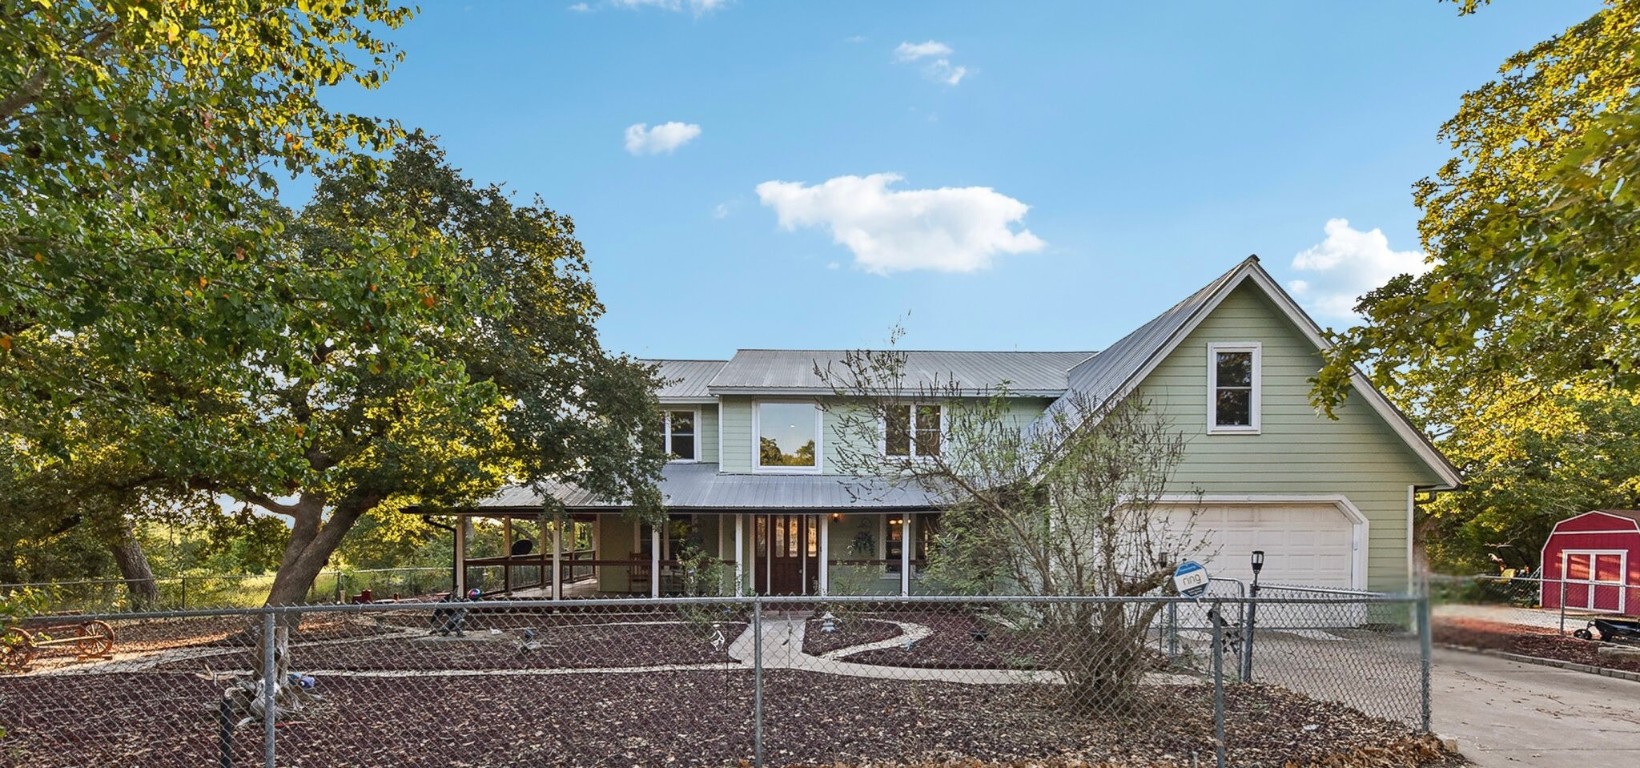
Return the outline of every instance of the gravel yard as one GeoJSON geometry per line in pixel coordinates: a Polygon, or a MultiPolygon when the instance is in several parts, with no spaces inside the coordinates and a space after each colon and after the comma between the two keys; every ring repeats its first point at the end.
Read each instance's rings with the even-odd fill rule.
{"type": "MultiPolygon", "coordinates": [[[[738,766],[753,755],[754,678],[750,665],[728,653],[747,627],[739,614],[672,611],[471,611],[461,638],[430,635],[428,609],[309,616],[290,645],[291,670],[316,673],[321,701],[277,724],[281,766],[738,766]]],[[[883,677],[830,674],[823,667],[767,669],[763,678],[765,753],[770,766],[1013,765],[1185,766],[1212,763],[1212,687],[1186,679],[1144,687],[1131,716],[1077,717],[1055,709],[1061,687],[1042,683],[978,684],[920,677],[910,669],[1012,669],[1039,664],[1054,647],[1043,638],[958,609],[850,614],[832,634],[808,618],[800,651],[812,656],[841,651],[845,662],[883,666],[883,677]],[[913,646],[846,651],[915,634],[913,646]]],[[[216,764],[222,745],[215,704],[232,679],[255,665],[245,617],[133,622],[121,627],[114,661],[59,660],[27,675],[0,677],[0,765],[162,768],[216,764]]],[[[1231,763],[1238,766],[1406,766],[1462,764],[1404,725],[1276,687],[1231,685],[1226,698],[1231,763]]],[[[233,728],[226,744],[234,765],[259,764],[260,721],[233,728]]]]}
{"type": "MultiPolygon", "coordinates": [[[[541,676],[517,674],[416,677],[329,677],[319,683],[326,700],[277,729],[282,764],[376,766],[641,765],[728,766],[750,757],[752,741],[752,674],[747,670],[541,676]]],[[[1193,758],[1212,760],[1211,689],[1204,686],[1150,690],[1144,718],[1073,722],[1044,707],[1053,697],[1032,686],[971,686],[952,683],[844,678],[814,672],[771,670],[766,676],[766,752],[770,765],[897,764],[963,759],[986,761],[1080,760],[1109,765],[1191,765],[1193,758]]],[[[15,764],[50,768],[87,765],[162,768],[213,764],[218,751],[217,726],[209,706],[220,686],[186,673],[0,678],[0,719],[9,731],[0,752],[15,764]]],[[[1270,687],[1232,687],[1228,699],[1230,760],[1237,766],[1332,765],[1439,765],[1450,759],[1402,726],[1270,687]]],[[[242,765],[259,750],[259,727],[253,723],[236,731],[233,744],[242,765]]]]}

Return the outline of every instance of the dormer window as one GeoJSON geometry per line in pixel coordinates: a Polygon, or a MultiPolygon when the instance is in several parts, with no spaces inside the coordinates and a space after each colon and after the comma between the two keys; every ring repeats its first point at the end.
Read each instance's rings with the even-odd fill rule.
{"type": "Polygon", "coordinates": [[[942,406],[935,404],[891,405],[885,413],[885,454],[890,457],[901,458],[938,456],[942,447],[942,406]]]}
{"type": "Polygon", "coordinates": [[[1260,431],[1261,389],[1261,346],[1255,342],[1242,343],[1214,343],[1208,345],[1208,434],[1256,434],[1260,431]]]}
{"type": "Polygon", "coordinates": [[[665,410],[664,415],[664,424],[665,446],[672,460],[683,461],[696,461],[698,456],[698,412],[693,410],[665,410]]]}

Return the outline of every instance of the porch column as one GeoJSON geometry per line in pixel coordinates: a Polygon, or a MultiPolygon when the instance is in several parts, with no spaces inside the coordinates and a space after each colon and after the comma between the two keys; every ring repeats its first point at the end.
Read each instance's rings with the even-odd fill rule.
{"type": "Polygon", "coordinates": [[[465,568],[466,528],[465,521],[458,517],[454,527],[454,556],[453,597],[465,597],[466,589],[465,568]]]}
{"type": "Polygon", "coordinates": [[[512,567],[511,563],[513,542],[511,517],[503,517],[503,551],[504,562],[503,569],[503,593],[510,599],[512,595],[511,579],[512,567]]]}
{"type": "Polygon", "coordinates": [[[909,595],[911,559],[910,555],[913,547],[913,516],[907,513],[901,515],[901,552],[900,593],[903,597],[909,595]]]}
{"type": "Polygon", "coordinates": [[[651,596],[657,599],[660,595],[660,566],[662,542],[662,530],[663,525],[652,525],[651,536],[651,567],[650,571],[651,591],[651,596]]]}
{"type": "Polygon", "coordinates": [[[735,522],[734,529],[734,543],[735,581],[737,594],[746,587],[745,580],[745,568],[746,554],[744,544],[744,515],[736,514],[734,518],[735,522]]]}
{"type": "Polygon", "coordinates": [[[818,594],[825,597],[829,591],[829,529],[830,515],[822,513],[819,517],[818,541],[819,545],[818,582],[818,594]]]}
{"type": "Polygon", "coordinates": [[[552,553],[551,560],[552,575],[551,584],[551,599],[556,601],[562,599],[562,570],[561,565],[562,543],[562,518],[555,514],[552,521],[551,540],[552,553]]]}

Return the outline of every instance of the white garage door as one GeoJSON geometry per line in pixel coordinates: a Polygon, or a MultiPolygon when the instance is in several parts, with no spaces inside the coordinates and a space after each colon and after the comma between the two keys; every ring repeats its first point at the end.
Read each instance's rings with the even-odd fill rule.
{"type": "Polygon", "coordinates": [[[1331,503],[1277,504],[1229,504],[1204,502],[1195,523],[1195,537],[1207,543],[1194,557],[1205,564],[1212,575],[1251,581],[1250,555],[1255,550],[1265,551],[1265,565],[1260,577],[1261,583],[1348,589],[1356,586],[1356,522],[1331,503]]]}

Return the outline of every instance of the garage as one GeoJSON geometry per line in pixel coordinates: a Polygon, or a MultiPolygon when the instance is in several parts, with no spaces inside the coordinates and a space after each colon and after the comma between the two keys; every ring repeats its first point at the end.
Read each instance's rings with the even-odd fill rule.
{"type": "Polygon", "coordinates": [[[1543,590],[1540,601],[1545,608],[1560,609],[1563,595],[1565,608],[1595,612],[1624,614],[1640,610],[1640,510],[1596,510],[1574,516],[1557,523],[1542,549],[1543,590]]]}
{"type": "Polygon", "coordinates": [[[1365,587],[1365,547],[1367,523],[1365,517],[1343,497],[1320,499],[1245,498],[1235,499],[1204,497],[1195,524],[1194,535],[1207,543],[1195,556],[1215,576],[1252,581],[1250,554],[1257,549],[1265,552],[1265,565],[1260,577],[1261,584],[1350,589],[1365,587]]]}

